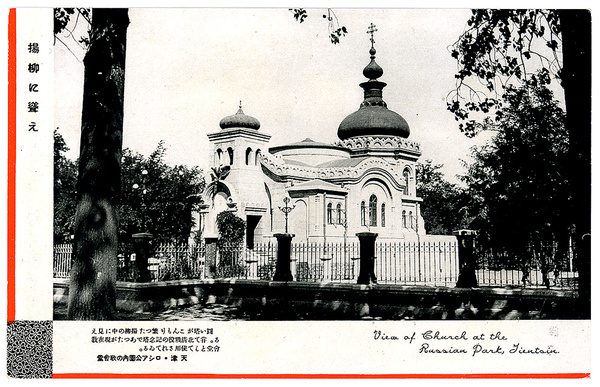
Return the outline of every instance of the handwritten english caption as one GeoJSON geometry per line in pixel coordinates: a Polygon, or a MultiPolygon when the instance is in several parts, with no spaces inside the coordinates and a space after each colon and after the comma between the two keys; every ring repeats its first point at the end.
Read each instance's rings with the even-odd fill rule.
{"type": "Polygon", "coordinates": [[[474,356],[533,355],[539,355],[552,356],[561,353],[552,345],[523,344],[519,341],[513,340],[500,331],[492,332],[482,332],[470,333],[464,330],[458,333],[450,333],[437,330],[429,330],[402,335],[388,334],[380,330],[374,330],[372,340],[382,342],[397,342],[414,348],[420,354],[457,354],[474,356]]]}

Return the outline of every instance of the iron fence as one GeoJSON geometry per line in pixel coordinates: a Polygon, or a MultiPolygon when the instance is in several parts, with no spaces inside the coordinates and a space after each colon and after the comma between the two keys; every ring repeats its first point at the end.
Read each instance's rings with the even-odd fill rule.
{"type": "Polygon", "coordinates": [[[556,243],[535,246],[530,244],[521,253],[489,248],[485,249],[480,247],[476,249],[476,274],[479,286],[512,287],[554,288],[563,289],[578,289],[578,273],[575,267],[575,251],[574,246],[570,245],[566,248],[560,249],[556,243]]]}
{"type": "MultiPolygon", "coordinates": [[[[378,283],[414,285],[436,285],[453,286],[458,278],[458,251],[456,241],[426,241],[422,242],[381,242],[375,244],[375,253],[374,270],[378,283]]],[[[292,275],[296,281],[326,281],[355,283],[358,277],[360,266],[360,247],[358,241],[349,243],[332,243],[326,244],[314,243],[292,244],[292,275]]]]}
{"type": "Polygon", "coordinates": [[[148,267],[152,279],[160,281],[179,279],[200,279],[204,278],[205,262],[205,256],[204,245],[194,246],[196,245],[175,245],[169,244],[167,245],[160,245],[154,249],[154,254],[148,260],[148,267]]]}
{"type": "Polygon", "coordinates": [[[376,243],[375,275],[380,283],[387,283],[411,285],[454,286],[458,278],[459,270],[458,245],[456,239],[450,239],[389,243],[376,243]]]}
{"type": "MultiPolygon", "coordinates": [[[[148,268],[152,281],[160,281],[174,279],[203,279],[205,266],[204,261],[204,245],[198,246],[176,245],[160,245],[153,250],[153,254],[148,260],[148,268]]],[[[117,280],[135,282],[139,272],[136,263],[136,256],[130,243],[119,245],[117,260],[117,280]]],[[[54,245],[53,273],[55,278],[69,278],[71,266],[72,248],[71,244],[54,245]]]]}
{"type": "MultiPolygon", "coordinates": [[[[430,237],[420,241],[388,242],[376,242],[374,269],[378,283],[386,284],[441,286],[455,286],[460,271],[457,240],[452,237],[430,237]]],[[[477,257],[475,271],[479,286],[504,287],[514,287],[577,288],[578,274],[574,267],[572,250],[562,254],[556,249],[545,249],[550,255],[541,254],[539,249],[528,251],[533,258],[519,261],[506,252],[479,249],[475,252],[477,257]]],[[[290,268],[294,281],[356,283],[360,268],[360,247],[358,242],[341,243],[295,243],[291,244],[290,268]]],[[[225,245],[217,247],[214,277],[272,280],[275,274],[277,258],[277,243],[257,243],[252,250],[242,246],[225,245]]],[[[160,245],[154,248],[152,256],[147,260],[152,281],[176,279],[205,279],[208,273],[207,250],[204,245],[160,245]]],[[[119,247],[118,264],[118,279],[124,281],[136,281],[138,273],[134,253],[128,244],[119,247]]],[[[71,264],[72,245],[55,245],[53,269],[55,278],[68,278],[71,264]]]]}
{"type": "Polygon", "coordinates": [[[254,279],[271,280],[275,272],[277,253],[277,245],[272,243],[256,243],[252,250],[240,245],[227,245],[219,246],[217,250],[217,255],[216,276],[219,278],[233,278],[254,279]]]}
{"type": "Polygon", "coordinates": [[[138,272],[136,264],[135,255],[133,252],[133,248],[131,244],[120,244],[118,249],[117,262],[117,280],[131,282],[135,281],[138,277],[138,272]]]}
{"type": "Polygon", "coordinates": [[[291,245],[291,269],[292,275],[296,281],[314,282],[319,281],[348,282],[355,282],[358,275],[359,243],[331,243],[327,244],[317,243],[297,243],[291,245]]]}
{"type": "Polygon", "coordinates": [[[69,278],[71,265],[72,245],[70,244],[60,244],[54,246],[53,273],[53,278],[69,278]]]}

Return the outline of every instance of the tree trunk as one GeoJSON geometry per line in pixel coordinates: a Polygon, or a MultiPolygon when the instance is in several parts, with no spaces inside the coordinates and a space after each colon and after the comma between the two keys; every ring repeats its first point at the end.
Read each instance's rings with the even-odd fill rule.
{"type": "Polygon", "coordinates": [[[93,9],[89,51],[84,60],[85,69],[80,156],[77,186],[77,206],[74,225],[75,229],[73,256],[69,293],[68,318],[76,320],[109,320],[113,318],[116,305],[116,290],[118,239],[118,223],[117,208],[120,191],[120,165],[122,153],[123,113],[126,37],[129,21],[127,9],[93,9]]]}
{"type": "Polygon", "coordinates": [[[591,233],[591,15],[589,10],[561,10],[560,19],[562,31],[563,57],[562,83],[564,90],[567,115],[566,124],[569,134],[570,148],[571,212],[575,226],[575,241],[577,264],[579,275],[579,292],[583,317],[590,318],[591,298],[591,252],[590,247],[591,233]]]}

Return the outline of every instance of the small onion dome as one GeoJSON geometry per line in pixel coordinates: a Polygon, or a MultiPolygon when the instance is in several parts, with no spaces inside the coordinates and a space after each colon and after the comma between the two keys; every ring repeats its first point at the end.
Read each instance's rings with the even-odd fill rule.
{"type": "Polygon", "coordinates": [[[398,136],[406,138],[410,135],[410,129],[408,124],[404,118],[395,112],[388,109],[386,104],[382,97],[382,90],[387,84],[376,79],[383,74],[383,70],[375,61],[375,49],[371,46],[370,53],[371,62],[363,69],[363,75],[370,80],[359,84],[364,90],[364,100],[361,104],[359,110],[347,116],[340,124],[338,128],[338,137],[342,140],[357,136],[384,135],[398,136]]]}
{"type": "Polygon", "coordinates": [[[371,61],[363,70],[363,74],[366,78],[371,80],[375,80],[383,75],[383,70],[375,61],[375,56],[376,50],[372,47],[369,52],[370,52],[371,56],[371,61]]]}
{"type": "Polygon", "coordinates": [[[260,122],[255,118],[244,114],[240,103],[239,109],[236,114],[228,116],[224,118],[220,121],[220,126],[222,129],[233,128],[247,128],[256,130],[260,128],[260,122]]]}

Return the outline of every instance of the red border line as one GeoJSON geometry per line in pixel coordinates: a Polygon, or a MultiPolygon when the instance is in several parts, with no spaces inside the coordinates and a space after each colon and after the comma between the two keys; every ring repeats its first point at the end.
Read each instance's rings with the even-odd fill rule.
{"type": "Polygon", "coordinates": [[[590,377],[590,373],[565,373],[543,374],[378,374],[274,374],[270,375],[254,374],[136,374],[82,373],[59,373],[52,375],[52,378],[59,379],[175,379],[581,379],[590,377]]]}
{"type": "MultiPolygon", "coordinates": [[[[58,373],[51,376],[56,379],[177,379],[575,379],[590,378],[590,373],[522,374],[353,374],[273,374],[269,375],[255,374],[120,374],[98,373],[58,373]]],[[[9,323],[15,320],[15,203],[16,149],[16,8],[9,9],[8,36],[9,49],[8,54],[8,186],[7,191],[8,269],[8,287],[7,291],[8,299],[8,310],[7,315],[9,323]]]]}
{"type": "Polygon", "coordinates": [[[16,177],[16,93],[17,89],[16,82],[16,8],[9,9],[8,32],[8,122],[8,139],[7,143],[8,147],[7,153],[8,157],[8,169],[7,174],[8,178],[7,187],[7,266],[7,316],[8,322],[15,321],[15,218],[15,199],[16,177]]]}

